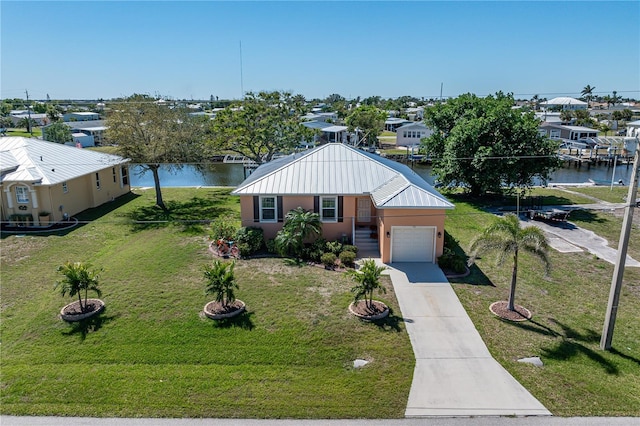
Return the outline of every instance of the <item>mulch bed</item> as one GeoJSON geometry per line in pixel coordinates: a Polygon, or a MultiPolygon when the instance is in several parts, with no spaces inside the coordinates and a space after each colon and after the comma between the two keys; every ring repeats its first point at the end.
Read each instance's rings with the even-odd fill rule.
{"type": "Polygon", "coordinates": [[[102,305],[96,302],[93,302],[90,300],[87,301],[85,312],[81,311],[79,301],[74,302],[68,305],[64,309],[64,315],[79,315],[87,313],[93,312],[99,309],[102,305]]]}
{"type": "Polygon", "coordinates": [[[236,311],[243,308],[243,304],[241,301],[237,300],[228,304],[226,307],[221,304],[223,303],[214,301],[210,302],[206,305],[206,311],[211,313],[215,315],[219,315],[228,314],[236,311]]]}
{"type": "Polygon", "coordinates": [[[354,304],[352,310],[356,313],[360,315],[367,316],[372,316],[380,314],[384,312],[388,307],[383,303],[375,300],[371,302],[371,307],[367,306],[366,301],[360,301],[356,304],[354,304]]]}
{"type": "Polygon", "coordinates": [[[524,321],[531,319],[532,315],[530,311],[525,308],[521,306],[516,304],[514,307],[516,311],[510,311],[508,308],[508,301],[499,301],[493,303],[490,307],[490,311],[495,315],[505,320],[517,322],[524,321]]]}

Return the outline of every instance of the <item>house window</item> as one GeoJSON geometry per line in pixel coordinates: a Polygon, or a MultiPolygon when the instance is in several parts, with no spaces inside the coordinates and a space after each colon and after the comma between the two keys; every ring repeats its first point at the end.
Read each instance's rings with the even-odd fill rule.
{"type": "Polygon", "coordinates": [[[29,202],[28,187],[18,186],[16,188],[16,195],[17,203],[24,204],[28,203],[29,202]]]}
{"type": "Polygon", "coordinates": [[[121,167],[122,183],[123,186],[125,186],[129,184],[128,179],[128,169],[125,165],[125,167],[121,167]]]}
{"type": "Polygon", "coordinates": [[[62,182],[62,187],[63,193],[68,193],[68,188],[66,180],[65,182],[62,182]]]}
{"type": "Polygon", "coordinates": [[[112,167],[112,173],[113,179],[113,183],[116,183],[117,181],[116,171],[115,167],[112,167]]]}
{"type": "Polygon", "coordinates": [[[276,196],[266,196],[264,197],[260,197],[260,222],[277,222],[277,211],[276,196]]]}
{"type": "Polygon", "coordinates": [[[337,212],[337,208],[338,204],[337,201],[337,197],[321,197],[320,201],[321,205],[321,211],[320,209],[321,219],[324,222],[336,222],[338,217],[337,212]]]}
{"type": "Polygon", "coordinates": [[[96,181],[96,189],[100,190],[100,177],[99,173],[95,173],[96,181]]]}

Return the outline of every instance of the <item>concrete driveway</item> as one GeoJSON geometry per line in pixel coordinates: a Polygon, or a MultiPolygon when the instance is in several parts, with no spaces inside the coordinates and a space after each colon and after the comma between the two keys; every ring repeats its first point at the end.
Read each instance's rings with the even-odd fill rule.
{"type": "Polygon", "coordinates": [[[491,355],[446,278],[437,265],[424,263],[392,263],[386,272],[390,275],[415,354],[416,362],[413,379],[405,415],[409,417],[434,416],[499,416],[512,415],[519,416],[542,415],[547,416],[552,414],[508,373],[491,355]]]}

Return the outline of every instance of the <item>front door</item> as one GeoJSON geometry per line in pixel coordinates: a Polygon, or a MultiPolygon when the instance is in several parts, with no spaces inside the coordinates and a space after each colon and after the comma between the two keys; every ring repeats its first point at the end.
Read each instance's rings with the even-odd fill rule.
{"type": "Polygon", "coordinates": [[[369,223],[371,220],[371,201],[369,197],[365,198],[357,198],[357,222],[360,223],[365,223],[363,222],[369,223]]]}

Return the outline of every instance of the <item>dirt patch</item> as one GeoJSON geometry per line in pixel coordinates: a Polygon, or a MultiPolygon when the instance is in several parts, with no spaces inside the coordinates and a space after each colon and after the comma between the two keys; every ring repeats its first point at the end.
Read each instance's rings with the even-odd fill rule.
{"type": "Polygon", "coordinates": [[[518,322],[527,320],[531,319],[532,315],[530,311],[523,307],[519,305],[514,305],[515,311],[508,310],[508,301],[500,301],[493,303],[490,307],[490,311],[495,315],[505,320],[518,322]]]}

